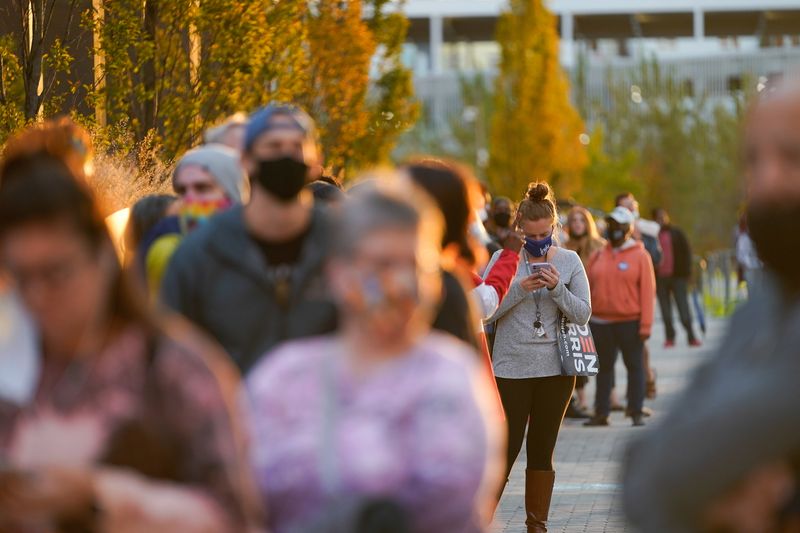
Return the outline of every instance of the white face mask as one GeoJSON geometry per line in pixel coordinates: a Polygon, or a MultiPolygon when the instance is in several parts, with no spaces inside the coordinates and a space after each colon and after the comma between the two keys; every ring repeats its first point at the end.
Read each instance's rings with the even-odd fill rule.
{"type": "Polygon", "coordinates": [[[19,406],[23,406],[32,400],[38,383],[41,363],[38,351],[38,344],[33,322],[27,314],[17,296],[12,292],[0,292],[0,399],[10,402],[19,406]]]}
{"type": "MultiPolygon", "coordinates": [[[[469,228],[471,235],[483,245],[485,246],[491,242],[492,240],[487,231],[484,225],[482,220],[479,218],[470,223],[469,228]]],[[[481,213],[485,214],[485,211],[481,210],[481,213]]]]}

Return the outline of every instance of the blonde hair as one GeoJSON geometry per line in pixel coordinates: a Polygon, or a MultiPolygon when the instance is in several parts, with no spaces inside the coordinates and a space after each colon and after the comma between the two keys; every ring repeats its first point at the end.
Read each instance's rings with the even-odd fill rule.
{"type": "Polygon", "coordinates": [[[579,256],[585,265],[595,252],[600,249],[605,245],[605,241],[600,236],[594,218],[589,210],[580,206],[575,206],[569,212],[567,218],[567,229],[569,238],[563,247],[575,251],[579,256]],[[574,237],[571,233],[571,224],[574,218],[579,215],[583,216],[586,226],[586,234],[580,237],[574,237]]]}

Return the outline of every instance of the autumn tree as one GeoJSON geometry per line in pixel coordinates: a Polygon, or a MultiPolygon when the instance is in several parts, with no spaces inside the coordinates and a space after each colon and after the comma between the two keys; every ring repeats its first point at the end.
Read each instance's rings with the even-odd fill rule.
{"type": "Polygon", "coordinates": [[[509,10],[501,14],[498,20],[497,39],[501,48],[499,71],[495,87],[496,102],[490,144],[490,161],[488,173],[491,184],[498,193],[518,197],[529,181],[536,179],[548,180],[560,196],[567,197],[580,189],[582,171],[587,162],[586,150],[579,139],[584,129],[580,117],[569,101],[569,85],[559,63],[558,41],[555,16],[544,6],[543,0],[511,0],[509,10]]]}

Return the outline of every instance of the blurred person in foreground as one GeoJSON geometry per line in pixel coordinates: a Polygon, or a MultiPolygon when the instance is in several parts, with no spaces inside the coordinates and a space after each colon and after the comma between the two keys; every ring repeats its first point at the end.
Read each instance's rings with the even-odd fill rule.
{"type": "Polygon", "coordinates": [[[264,498],[270,507],[269,524],[273,532],[312,531],[320,522],[337,531],[407,531],[416,533],[477,532],[488,522],[498,484],[502,441],[498,419],[492,405],[490,386],[470,347],[448,335],[430,331],[442,287],[439,257],[443,229],[442,218],[430,201],[412,193],[407,184],[395,182],[360,188],[342,208],[326,277],[341,315],[341,330],[336,335],[289,342],[261,361],[251,373],[247,383],[253,417],[256,473],[264,498]],[[369,512],[386,517],[391,523],[378,521],[371,530],[354,526],[369,512]]]}
{"type": "Polygon", "coordinates": [[[546,526],[555,478],[553,455],[561,424],[574,389],[575,377],[563,375],[557,340],[559,319],[562,314],[575,324],[586,326],[592,311],[589,286],[584,268],[577,253],[556,246],[559,221],[557,209],[551,188],[548,183],[531,183],[519,206],[515,225],[526,237],[513,282],[496,312],[488,321],[498,323],[493,354],[493,367],[507,422],[509,437],[506,452],[505,478],[507,482],[524,440],[526,444],[525,495],[526,524],[528,533],[547,532],[546,526]]]}
{"type": "Polygon", "coordinates": [[[167,268],[176,250],[187,235],[209,220],[213,216],[235,206],[245,204],[249,198],[250,184],[242,167],[238,152],[222,144],[206,144],[188,151],[179,160],[174,170],[172,184],[179,201],[170,207],[170,215],[163,218],[142,237],[137,250],[137,266],[144,275],[151,298],[156,301],[167,268]]]}
{"type": "MultiPolygon", "coordinates": [[[[574,206],[567,215],[567,231],[568,239],[564,246],[565,248],[577,252],[585,268],[587,268],[590,259],[604,247],[606,243],[599,234],[594,218],[589,210],[580,206],[574,206]]],[[[589,417],[586,400],[585,387],[588,382],[588,376],[576,376],[576,391],[577,399],[572,399],[566,414],[566,418],[583,419],[589,417]]]]}
{"type": "Polygon", "coordinates": [[[221,344],[245,375],[263,354],[283,341],[330,332],[336,328],[336,312],[322,275],[330,238],[327,212],[315,204],[312,192],[304,187],[321,173],[321,156],[315,124],[304,111],[292,105],[274,104],[259,109],[250,116],[246,131],[242,161],[251,183],[250,201],[245,206],[235,206],[215,217],[185,238],[173,256],[163,280],[161,290],[162,302],[205,330],[221,344]]]}
{"type": "Polygon", "coordinates": [[[655,295],[655,280],[651,259],[644,246],[633,238],[635,217],[631,211],[621,206],[614,209],[607,218],[609,242],[591,258],[587,269],[593,304],[593,315],[590,323],[599,360],[594,416],[583,425],[588,426],[607,426],[611,408],[611,393],[617,355],[621,352],[628,375],[628,413],[634,426],[644,426],[642,409],[645,395],[645,379],[643,355],[644,344],[650,336],[654,317],[655,295]]]}
{"type": "Polygon", "coordinates": [[[800,454],[800,389],[796,386],[800,369],[800,241],[800,86],[795,82],[786,82],[761,92],[747,115],[743,140],[743,159],[747,184],[747,217],[751,237],[766,268],[762,288],[737,310],[715,356],[700,368],[687,388],[655,431],[633,443],[624,464],[624,505],[630,521],[643,532],[736,532],[797,531],[798,506],[788,503],[798,492],[798,458],[800,454]]]}
{"type": "Polygon", "coordinates": [[[485,270],[483,278],[478,273],[486,263],[484,250],[473,227],[481,222],[473,208],[475,199],[482,199],[482,193],[478,182],[467,168],[455,162],[436,159],[423,159],[407,165],[402,168],[411,180],[432,196],[440,210],[444,214],[445,224],[442,259],[444,292],[438,314],[432,327],[452,334],[464,341],[473,345],[484,354],[487,370],[491,375],[491,364],[489,349],[483,329],[483,321],[493,314],[504,297],[515,274],[523,241],[515,231],[507,234],[503,242],[503,248],[495,253],[491,261],[492,267],[485,270]]]}
{"type": "Polygon", "coordinates": [[[673,225],[667,211],[662,208],[653,209],[653,216],[660,225],[659,240],[662,251],[662,259],[656,270],[657,278],[657,292],[666,331],[665,349],[674,347],[676,334],[673,320],[672,301],[675,301],[681,322],[686,331],[689,347],[700,347],[703,343],[696,337],[692,321],[692,315],[688,297],[689,285],[692,272],[692,253],[687,237],[681,229],[673,225]]]}
{"type": "Polygon", "coordinates": [[[248,471],[243,458],[242,433],[233,410],[238,381],[228,360],[184,325],[156,323],[126,284],[98,207],[87,187],[60,159],[41,153],[5,159],[0,180],[0,257],[34,322],[40,338],[38,355],[41,368],[29,401],[0,407],[0,531],[188,531],[243,531],[248,525],[252,500],[248,500],[248,471]]]}

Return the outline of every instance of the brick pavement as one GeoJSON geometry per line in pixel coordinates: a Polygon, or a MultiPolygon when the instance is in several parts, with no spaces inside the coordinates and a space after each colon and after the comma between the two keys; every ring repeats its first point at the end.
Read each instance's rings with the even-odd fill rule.
{"type": "MultiPolygon", "coordinates": [[[[555,453],[556,482],[551,508],[548,530],[555,533],[618,533],[632,530],[625,523],[621,508],[621,497],[618,476],[620,456],[628,439],[647,428],[631,428],[629,419],[624,419],[622,413],[613,413],[611,419],[611,426],[607,428],[584,428],[581,421],[566,420],[560,434],[555,453]]],[[[655,324],[653,337],[649,342],[652,364],[658,373],[658,398],[645,403],[654,410],[653,417],[646,420],[652,425],[668,407],[671,398],[682,389],[695,366],[704,360],[717,344],[724,333],[725,323],[720,320],[711,320],[704,347],[700,349],[688,349],[679,329],[678,346],[670,350],[663,350],[663,326],[659,320],[655,324]]],[[[505,491],[491,533],[524,533],[524,472],[525,462],[524,448],[513,469],[510,482],[505,491]]],[[[617,364],[617,389],[623,400],[626,383],[625,369],[620,357],[617,364]]],[[[594,397],[594,380],[590,380],[587,398],[591,405],[594,397]]]]}

